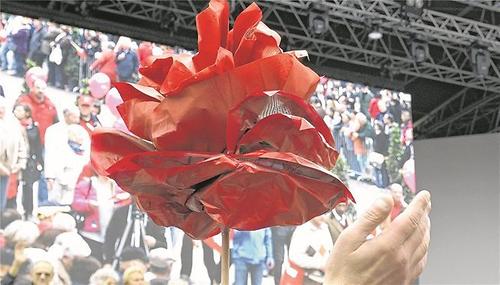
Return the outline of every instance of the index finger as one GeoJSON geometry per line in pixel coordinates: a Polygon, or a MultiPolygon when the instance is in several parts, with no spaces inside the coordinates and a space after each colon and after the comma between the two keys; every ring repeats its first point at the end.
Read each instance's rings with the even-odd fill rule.
{"type": "Polygon", "coordinates": [[[386,232],[386,236],[393,244],[398,246],[402,244],[417,230],[419,225],[422,221],[422,217],[429,214],[430,208],[430,193],[424,190],[418,193],[410,204],[390,225],[386,232]]]}

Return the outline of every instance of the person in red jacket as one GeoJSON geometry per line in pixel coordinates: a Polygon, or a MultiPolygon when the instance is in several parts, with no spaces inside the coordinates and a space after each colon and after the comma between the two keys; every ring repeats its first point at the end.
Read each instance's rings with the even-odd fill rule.
{"type": "Polygon", "coordinates": [[[107,45],[102,45],[102,52],[99,58],[91,65],[89,69],[104,73],[109,77],[112,83],[117,82],[116,66],[116,62],[114,50],[114,42],[108,42],[107,45]]]}
{"type": "Polygon", "coordinates": [[[378,103],[381,99],[381,95],[380,93],[376,93],[374,97],[374,98],[371,99],[369,103],[368,112],[369,112],[372,119],[376,119],[380,112],[381,112],[379,108],[378,103]]]}
{"type": "Polygon", "coordinates": [[[71,209],[84,217],[83,227],[80,229],[80,233],[92,249],[92,255],[102,261],[102,248],[107,227],[115,208],[120,206],[124,203],[128,203],[130,195],[119,188],[119,186],[112,180],[104,176],[92,176],[81,180],[76,187],[72,204],[71,209]]]}
{"type": "Polygon", "coordinates": [[[140,65],[141,66],[147,66],[151,64],[153,60],[153,45],[149,42],[145,41],[140,43],[138,49],[137,48],[137,53],[140,65]]]}
{"type": "Polygon", "coordinates": [[[47,87],[46,83],[42,80],[36,80],[33,85],[33,87],[28,94],[22,95],[18,98],[16,104],[21,104],[29,106],[32,112],[32,117],[34,122],[37,122],[40,134],[40,139],[43,147],[45,142],[44,140],[46,131],[48,127],[58,122],[58,117],[56,107],[46,95],[45,92],[47,87]]]}
{"type": "Polygon", "coordinates": [[[393,220],[403,212],[408,206],[409,205],[405,202],[403,193],[403,189],[401,185],[397,183],[392,183],[389,187],[390,192],[392,196],[394,202],[394,206],[391,212],[391,221],[393,220]]]}

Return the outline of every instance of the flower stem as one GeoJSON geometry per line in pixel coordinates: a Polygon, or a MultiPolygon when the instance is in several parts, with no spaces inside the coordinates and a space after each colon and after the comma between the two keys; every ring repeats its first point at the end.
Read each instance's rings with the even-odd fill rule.
{"type": "Polygon", "coordinates": [[[222,230],[222,246],[221,265],[221,285],[229,285],[229,228],[224,227],[222,230]]]}

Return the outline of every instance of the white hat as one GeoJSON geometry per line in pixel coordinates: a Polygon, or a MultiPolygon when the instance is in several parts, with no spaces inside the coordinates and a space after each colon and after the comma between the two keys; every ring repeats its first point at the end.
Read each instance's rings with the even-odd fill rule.
{"type": "Polygon", "coordinates": [[[51,260],[49,255],[48,255],[47,251],[44,250],[39,248],[25,248],[24,251],[25,256],[33,263],[36,263],[40,261],[47,261],[52,263],[52,260],[51,260]]]}
{"type": "Polygon", "coordinates": [[[55,240],[53,245],[48,250],[49,254],[54,258],[60,259],[65,256],[68,257],[85,257],[90,256],[91,252],[89,245],[85,241],[78,233],[74,232],[66,232],[58,235],[55,240]]]}
{"type": "Polygon", "coordinates": [[[174,262],[175,262],[175,258],[170,250],[168,250],[165,248],[155,248],[150,251],[149,256],[150,265],[160,268],[165,268],[169,266],[174,262]]]}
{"type": "Polygon", "coordinates": [[[54,229],[58,229],[63,230],[68,232],[76,229],[76,222],[74,218],[69,214],[59,212],[61,213],[56,213],[52,219],[52,228],[54,229]]]}
{"type": "Polygon", "coordinates": [[[40,233],[38,228],[33,222],[18,220],[11,222],[5,229],[4,234],[6,239],[14,243],[16,243],[20,241],[24,241],[28,244],[32,244],[38,237],[40,233]]]}

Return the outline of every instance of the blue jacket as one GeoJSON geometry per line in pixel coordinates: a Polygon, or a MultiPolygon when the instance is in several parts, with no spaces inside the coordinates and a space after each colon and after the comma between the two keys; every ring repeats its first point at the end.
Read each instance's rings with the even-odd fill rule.
{"type": "Polygon", "coordinates": [[[130,79],[131,76],[138,70],[139,66],[138,58],[137,57],[136,53],[130,50],[124,50],[126,51],[121,51],[117,53],[116,57],[117,71],[118,74],[121,79],[130,79]],[[120,60],[118,58],[121,53],[125,54],[124,55],[124,58],[120,60]]]}
{"type": "Polygon", "coordinates": [[[234,231],[233,243],[232,256],[233,259],[241,259],[248,263],[255,264],[259,263],[264,262],[268,259],[272,258],[273,255],[271,231],[269,227],[264,229],[253,231],[234,231]]]}

